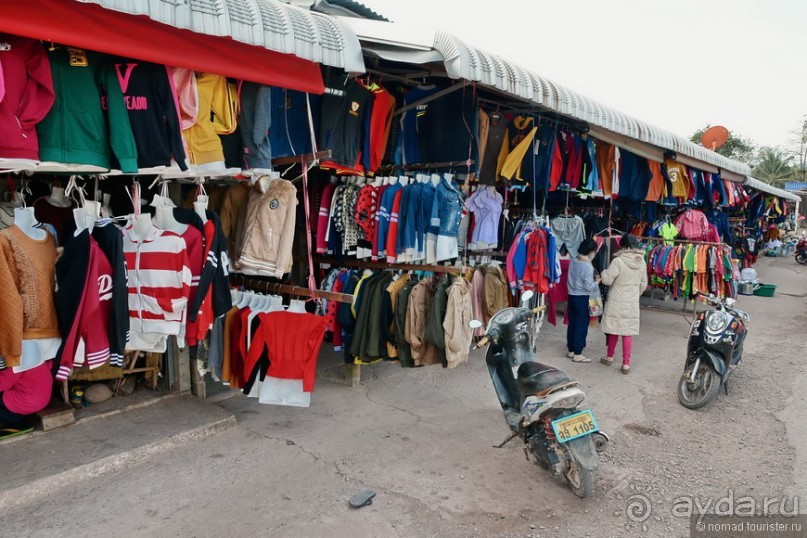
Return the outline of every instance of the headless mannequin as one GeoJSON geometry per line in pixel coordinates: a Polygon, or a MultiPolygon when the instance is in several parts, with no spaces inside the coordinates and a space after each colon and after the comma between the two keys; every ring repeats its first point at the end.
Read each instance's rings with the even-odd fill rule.
{"type": "Polygon", "coordinates": [[[188,227],[188,225],[179,223],[175,218],[173,212],[173,207],[160,205],[156,207],[156,212],[154,220],[154,224],[161,229],[175,233],[180,236],[184,234],[188,227]]]}
{"type": "Polygon", "coordinates": [[[193,204],[194,211],[201,219],[203,223],[206,223],[208,219],[207,220],[206,212],[208,205],[208,196],[204,195],[198,195],[196,200],[193,204]]]}
{"type": "Polygon", "coordinates": [[[65,188],[53,186],[51,190],[51,194],[46,198],[47,202],[56,207],[68,208],[72,206],[72,201],[66,197],[65,192],[65,188]]]}
{"type": "Polygon", "coordinates": [[[39,241],[46,239],[48,232],[40,228],[35,227],[38,223],[34,215],[34,210],[31,206],[24,208],[14,208],[14,225],[24,232],[29,238],[39,241]]]}
{"type": "Polygon", "coordinates": [[[132,216],[132,233],[138,241],[143,241],[153,225],[151,215],[147,213],[140,213],[142,214],[132,216]]]}
{"type": "Polygon", "coordinates": [[[73,214],[76,227],[75,236],[85,229],[89,229],[90,232],[92,232],[94,225],[101,215],[101,203],[94,201],[85,201],[83,207],[80,207],[73,210],[73,214]]]}
{"type": "Polygon", "coordinates": [[[405,176],[401,176],[399,181],[402,186],[407,186],[409,183],[409,178],[405,176]]]}
{"type": "Polygon", "coordinates": [[[390,186],[391,185],[397,184],[399,180],[398,177],[391,177],[389,178],[388,178],[390,186]]]}
{"type": "Polygon", "coordinates": [[[288,308],[288,312],[301,313],[306,313],[305,305],[305,301],[302,300],[292,299],[288,308]]]}
{"type": "Polygon", "coordinates": [[[432,174],[431,176],[431,180],[432,184],[436,187],[440,182],[441,179],[440,175],[436,174],[432,174]]]}

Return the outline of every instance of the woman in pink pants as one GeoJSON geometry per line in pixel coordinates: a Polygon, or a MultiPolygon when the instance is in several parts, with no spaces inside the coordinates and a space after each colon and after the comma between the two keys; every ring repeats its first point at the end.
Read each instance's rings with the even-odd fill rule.
{"type": "Polygon", "coordinates": [[[648,285],[646,264],[644,260],[644,254],[639,248],[638,238],[629,234],[622,240],[622,246],[609,266],[601,275],[602,283],[609,287],[602,320],[601,327],[606,336],[607,348],[607,355],[601,359],[601,363],[611,366],[619,337],[622,336],[622,374],[629,374],[632,345],[632,337],[639,334],[640,320],[639,298],[648,285]]]}

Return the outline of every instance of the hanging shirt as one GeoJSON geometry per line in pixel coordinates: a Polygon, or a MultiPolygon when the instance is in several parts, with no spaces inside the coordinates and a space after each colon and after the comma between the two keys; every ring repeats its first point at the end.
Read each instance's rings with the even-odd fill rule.
{"type": "Polygon", "coordinates": [[[194,164],[204,164],[224,161],[224,155],[221,141],[219,135],[232,133],[237,126],[238,104],[238,97],[235,85],[228,82],[226,78],[220,75],[205,73],[196,73],[199,102],[199,113],[196,123],[184,131],[188,146],[189,160],[194,164]]]}

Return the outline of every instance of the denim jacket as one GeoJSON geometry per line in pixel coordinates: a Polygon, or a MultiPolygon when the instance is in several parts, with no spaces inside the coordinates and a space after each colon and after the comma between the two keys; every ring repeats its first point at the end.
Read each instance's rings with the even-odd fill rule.
{"type": "Polygon", "coordinates": [[[462,210],[464,196],[454,182],[449,182],[443,177],[436,188],[431,210],[430,229],[437,229],[437,235],[453,237],[457,237],[462,210]]]}

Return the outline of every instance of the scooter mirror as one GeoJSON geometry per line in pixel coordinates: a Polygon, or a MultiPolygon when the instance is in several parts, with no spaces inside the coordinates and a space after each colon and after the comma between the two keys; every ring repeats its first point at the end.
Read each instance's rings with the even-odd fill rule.
{"type": "Polygon", "coordinates": [[[469,323],[470,328],[475,329],[479,328],[483,326],[483,324],[481,321],[477,320],[473,319],[475,320],[471,320],[469,323]]]}
{"type": "Polygon", "coordinates": [[[528,302],[534,296],[534,292],[530,290],[527,290],[529,291],[524,292],[521,297],[521,302],[524,303],[528,302]]]}

